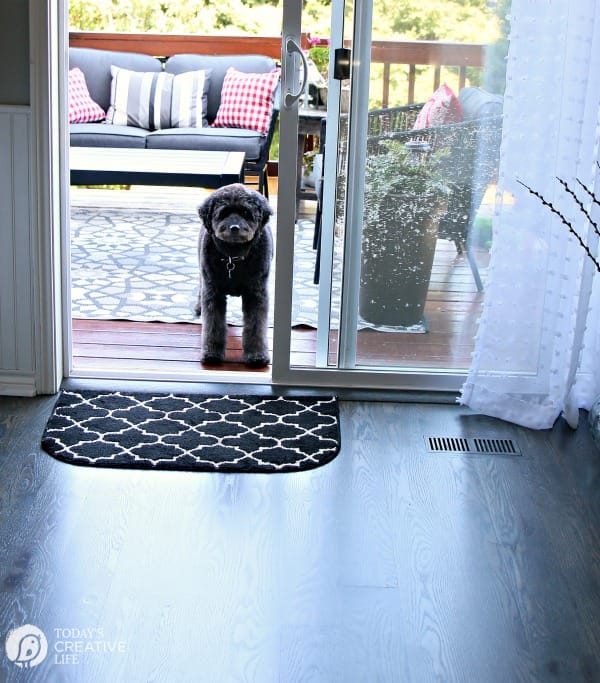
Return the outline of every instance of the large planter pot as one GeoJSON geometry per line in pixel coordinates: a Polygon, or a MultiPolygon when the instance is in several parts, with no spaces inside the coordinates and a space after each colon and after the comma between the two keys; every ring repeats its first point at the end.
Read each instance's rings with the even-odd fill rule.
{"type": "Polygon", "coordinates": [[[367,217],[363,229],[362,257],[359,300],[359,313],[364,320],[372,324],[399,327],[424,326],[424,311],[434,256],[439,221],[445,210],[445,198],[436,193],[413,195],[395,193],[383,197],[378,210],[366,211],[367,217]]]}

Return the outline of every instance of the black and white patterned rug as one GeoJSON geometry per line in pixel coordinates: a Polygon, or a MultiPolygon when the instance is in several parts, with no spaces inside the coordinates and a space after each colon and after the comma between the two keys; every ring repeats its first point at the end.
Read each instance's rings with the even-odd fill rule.
{"type": "MultiPolygon", "coordinates": [[[[73,317],[80,319],[119,319],[150,322],[201,322],[193,313],[198,291],[197,241],[200,224],[195,211],[175,211],[73,206],[71,210],[71,296],[73,317]]],[[[292,324],[317,327],[318,286],[313,283],[316,253],[312,247],[314,224],[309,220],[301,220],[295,228],[295,249],[292,324]]],[[[229,297],[227,311],[228,324],[242,325],[241,298],[229,297]]],[[[274,268],[271,268],[270,290],[274,288],[274,268]]],[[[341,272],[341,259],[336,259],[336,272],[341,272]]],[[[272,325],[273,296],[271,296],[271,321],[272,325]]]]}
{"type": "Polygon", "coordinates": [[[88,466],[220,472],[294,472],[311,469],[328,463],[338,454],[340,446],[339,410],[336,397],[265,397],[250,395],[212,396],[188,394],[162,394],[82,391],[62,391],[42,437],[42,448],[52,456],[69,463],[88,466]]]}

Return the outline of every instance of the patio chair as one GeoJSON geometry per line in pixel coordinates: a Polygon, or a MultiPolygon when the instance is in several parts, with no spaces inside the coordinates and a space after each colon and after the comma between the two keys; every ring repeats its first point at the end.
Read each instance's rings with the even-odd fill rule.
{"type": "MultiPolygon", "coordinates": [[[[446,147],[449,152],[442,162],[441,169],[450,188],[447,211],[440,221],[437,238],[453,241],[459,254],[466,254],[478,292],[484,289],[470,241],[472,228],[484,194],[497,173],[502,129],[502,97],[474,87],[465,87],[459,94],[463,115],[463,122],[415,130],[414,124],[424,103],[372,110],[368,114],[367,155],[385,153],[386,149],[382,142],[388,140],[407,142],[414,140],[426,141],[433,152],[446,147]]],[[[317,261],[314,282],[318,282],[321,223],[322,182],[320,183],[314,246],[317,250],[317,261]]],[[[343,170],[347,141],[348,117],[343,115],[340,120],[340,151],[342,158],[339,165],[343,170]]],[[[325,125],[320,135],[325,141],[325,125]]],[[[343,193],[343,184],[339,189],[343,193]]]]}
{"type": "MultiPolygon", "coordinates": [[[[271,118],[268,132],[261,143],[259,157],[255,160],[246,160],[244,167],[245,175],[256,176],[257,180],[256,183],[258,191],[269,200],[268,171],[270,149],[276,127],[279,114],[279,109],[277,106],[273,111],[271,118]]],[[[246,179],[244,184],[254,184],[246,179]]]]}
{"type": "Polygon", "coordinates": [[[471,246],[470,241],[473,224],[485,192],[497,173],[502,129],[502,98],[478,88],[468,87],[462,89],[459,96],[463,112],[463,121],[456,123],[421,129],[413,128],[416,116],[423,105],[409,105],[402,107],[374,110],[369,112],[367,150],[368,155],[385,153],[385,145],[380,144],[386,140],[397,140],[403,142],[417,140],[427,142],[433,152],[446,148],[448,153],[441,162],[440,167],[450,189],[447,212],[440,220],[438,238],[454,241],[458,253],[466,254],[478,291],[484,289],[471,246]]]}

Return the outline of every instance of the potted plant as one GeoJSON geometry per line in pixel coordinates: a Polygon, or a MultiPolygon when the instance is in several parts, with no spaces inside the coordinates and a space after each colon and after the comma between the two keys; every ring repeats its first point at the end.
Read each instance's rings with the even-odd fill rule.
{"type": "Polygon", "coordinates": [[[379,325],[425,330],[424,309],[434,256],[439,221],[445,210],[448,190],[440,170],[441,153],[429,154],[427,143],[417,142],[403,143],[391,140],[380,143],[384,148],[380,154],[369,156],[366,162],[362,254],[359,300],[359,313],[366,322],[379,325]]]}
{"type": "Polygon", "coordinates": [[[318,107],[325,107],[327,103],[328,75],[330,43],[329,39],[324,39],[317,37],[311,37],[309,40],[308,58],[309,64],[314,66],[314,70],[309,69],[309,75],[311,90],[315,89],[311,94],[314,105],[318,107]]]}

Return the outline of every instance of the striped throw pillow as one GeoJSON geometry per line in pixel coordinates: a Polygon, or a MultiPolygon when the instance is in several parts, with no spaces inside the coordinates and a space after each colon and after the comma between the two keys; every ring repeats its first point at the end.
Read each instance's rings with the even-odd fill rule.
{"type": "Polygon", "coordinates": [[[115,125],[133,126],[150,130],[156,130],[171,127],[171,100],[173,75],[162,72],[137,72],[114,66],[110,67],[112,76],[110,105],[106,117],[106,122],[115,125]]]}
{"type": "Polygon", "coordinates": [[[279,81],[280,73],[279,69],[264,73],[243,73],[232,67],[227,70],[222,87],[220,105],[212,127],[228,127],[255,130],[264,136],[268,131],[274,106],[274,95],[279,81]]]}
{"type": "Polygon", "coordinates": [[[171,115],[171,127],[191,127],[200,128],[208,125],[206,118],[207,99],[211,70],[197,70],[174,75],[172,86],[171,115]]]}
{"type": "Polygon", "coordinates": [[[198,70],[175,75],[162,72],[136,72],[111,65],[112,80],[111,89],[111,103],[106,116],[106,121],[115,125],[125,125],[154,130],[176,127],[202,127],[207,125],[206,116],[207,95],[210,79],[210,70],[198,70]]]}

